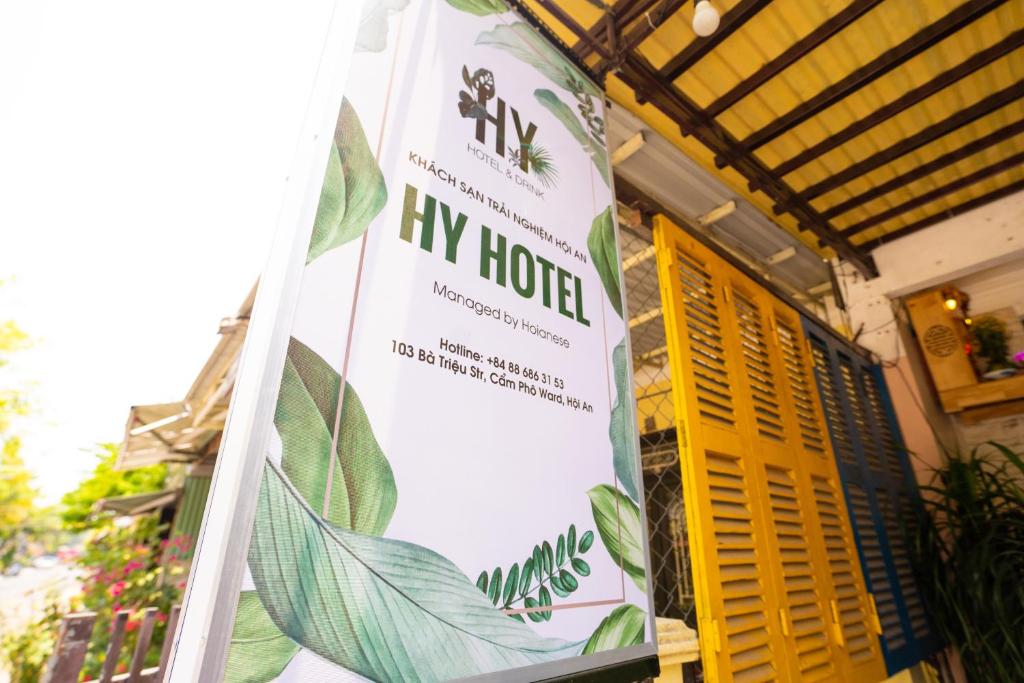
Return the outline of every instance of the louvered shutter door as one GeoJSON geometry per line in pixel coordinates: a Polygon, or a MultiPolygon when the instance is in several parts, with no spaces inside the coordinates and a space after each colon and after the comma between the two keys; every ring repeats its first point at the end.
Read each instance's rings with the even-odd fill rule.
{"type": "MultiPolygon", "coordinates": [[[[868,601],[854,556],[854,545],[834,470],[803,467],[804,454],[818,449],[815,458],[831,463],[830,449],[810,383],[809,366],[803,356],[802,404],[796,409],[790,364],[775,333],[774,297],[660,216],[656,221],[655,236],[683,466],[683,474],[705,676],[708,681],[876,681],[884,676],[877,642],[867,630],[868,601]],[[849,576],[869,653],[874,647],[875,660],[858,668],[850,659],[844,642],[841,587],[833,584],[841,576],[849,576]]],[[[788,329],[800,339],[796,316],[791,311],[788,329]]]]}
{"type": "Polygon", "coordinates": [[[880,368],[868,363],[852,349],[805,318],[803,324],[809,340],[819,390],[853,524],[863,571],[874,599],[882,633],[881,639],[888,671],[894,673],[915,664],[934,650],[935,644],[912,572],[905,532],[919,521],[920,505],[912,475],[889,402],[880,368]]]}
{"type": "MultiPolygon", "coordinates": [[[[792,416],[791,425],[799,471],[803,473],[812,511],[810,531],[822,556],[827,614],[838,644],[835,648],[841,681],[877,680],[883,677],[882,653],[877,638],[877,623],[865,582],[857,562],[855,541],[850,520],[842,500],[841,482],[828,441],[822,408],[814,390],[814,375],[807,344],[804,340],[797,313],[766,293],[766,298],[773,302],[773,321],[778,349],[786,370],[783,384],[792,416]]],[[[804,672],[804,680],[819,680],[810,676],[818,671],[804,672]]]]}
{"type": "Polygon", "coordinates": [[[767,557],[765,520],[756,507],[755,473],[741,434],[741,416],[735,402],[738,364],[732,341],[726,338],[724,290],[721,279],[721,264],[701,246],[655,230],[655,235],[673,383],[673,398],[679,426],[687,520],[705,676],[708,681],[790,681],[786,652],[777,618],[779,606],[767,557]]]}

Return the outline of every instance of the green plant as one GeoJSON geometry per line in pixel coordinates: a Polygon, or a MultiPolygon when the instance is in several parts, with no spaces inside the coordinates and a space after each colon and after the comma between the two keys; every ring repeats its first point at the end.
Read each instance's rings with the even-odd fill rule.
{"type": "Polygon", "coordinates": [[[118,445],[109,443],[98,445],[99,451],[95,456],[97,461],[92,473],[88,478],[82,480],[75,489],[65,494],[61,500],[63,508],[61,515],[64,529],[75,532],[98,528],[115,516],[112,512],[96,513],[96,505],[101,499],[158,491],[164,487],[168,471],[167,465],[162,463],[129,470],[116,470],[118,445]]]}
{"type": "MultiPolygon", "coordinates": [[[[588,563],[579,556],[586,553],[594,543],[593,531],[584,532],[577,545],[577,529],[573,523],[566,534],[559,534],[554,549],[548,541],[534,546],[533,553],[522,564],[514,563],[504,574],[501,567],[496,567],[490,574],[483,570],[477,580],[476,585],[494,605],[506,610],[516,608],[520,603],[527,608],[547,607],[552,605],[551,590],[560,598],[566,598],[579,587],[579,577],[588,577],[591,571],[588,563]]],[[[526,612],[531,621],[538,622],[550,620],[553,610],[526,612]]],[[[514,619],[523,622],[522,614],[509,614],[514,619]]]]}
{"type": "Polygon", "coordinates": [[[54,595],[50,595],[41,616],[30,622],[19,631],[5,633],[0,640],[0,652],[5,662],[5,667],[10,677],[10,683],[37,683],[41,678],[44,668],[56,642],[57,635],[63,615],[75,608],[63,603],[54,595]]]}
{"type": "Polygon", "coordinates": [[[1024,490],[1024,460],[1005,446],[990,442],[995,453],[983,453],[980,446],[966,455],[952,455],[935,471],[930,485],[921,487],[928,515],[918,531],[910,534],[913,560],[934,626],[944,641],[958,646],[968,677],[974,683],[1024,680],[1024,490]]]}
{"type": "MultiPolygon", "coordinates": [[[[154,514],[137,518],[126,527],[105,523],[87,534],[83,552],[75,561],[82,569],[82,586],[79,601],[82,608],[96,612],[97,616],[83,671],[87,677],[97,677],[103,664],[114,615],[120,610],[128,610],[130,614],[125,629],[126,635],[119,662],[120,666],[126,668],[133,652],[143,613],[146,608],[155,607],[158,611],[151,643],[162,643],[165,635],[167,618],[172,606],[180,601],[188,564],[179,560],[190,550],[191,540],[183,537],[162,539],[165,529],[154,514]]],[[[159,654],[159,648],[151,646],[145,665],[156,665],[159,654]]]]}
{"type": "Polygon", "coordinates": [[[976,319],[971,326],[972,352],[975,357],[982,359],[986,362],[986,372],[1012,367],[1008,360],[1009,351],[1007,327],[1003,321],[993,316],[983,316],[976,319]]]}

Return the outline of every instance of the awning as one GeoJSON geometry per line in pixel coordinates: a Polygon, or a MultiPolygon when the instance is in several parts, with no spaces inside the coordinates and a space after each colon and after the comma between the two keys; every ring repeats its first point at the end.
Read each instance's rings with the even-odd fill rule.
{"type": "Polygon", "coordinates": [[[159,491],[133,495],[107,498],[99,501],[96,506],[98,511],[110,511],[122,515],[137,515],[155,511],[172,504],[176,502],[181,493],[181,489],[168,489],[159,491]]]}
{"type": "Polygon", "coordinates": [[[217,344],[183,400],[179,402],[132,406],[130,411],[116,466],[120,470],[132,469],[160,462],[190,462],[216,453],[226,417],[241,349],[247,330],[255,293],[255,286],[235,316],[222,320],[217,344]]]}

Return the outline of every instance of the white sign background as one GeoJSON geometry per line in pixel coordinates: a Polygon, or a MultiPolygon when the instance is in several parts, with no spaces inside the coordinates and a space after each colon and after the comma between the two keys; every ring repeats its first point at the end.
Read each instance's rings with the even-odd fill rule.
{"type": "MultiPolygon", "coordinates": [[[[610,304],[586,243],[593,219],[614,203],[613,193],[580,143],[535,96],[536,89],[551,90],[575,112],[577,96],[508,52],[480,40],[481,34],[522,20],[511,12],[480,17],[438,0],[414,0],[407,8],[373,17],[387,31],[383,49],[355,51],[344,93],[358,117],[387,184],[387,203],[361,238],[325,252],[304,267],[290,334],[319,355],[356,390],[395,478],[398,504],[383,536],[424,546],[446,557],[469,577],[525,560],[535,545],[554,540],[573,523],[580,534],[597,531],[587,491],[601,484],[617,486],[608,427],[616,394],[610,354],[628,333],[626,323],[610,304]],[[558,313],[555,292],[551,309],[541,305],[539,273],[536,294],[531,300],[480,275],[481,225],[561,267],[580,278],[588,327],[558,313]],[[464,69],[493,71],[496,96],[486,104],[492,114],[498,97],[506,102],[506,153],[518,147],[511,109],[538,128],[534,142],[546,149],[559,173],[553,186],[545,189],[534,174],[525,174],[494,151],[495,126],[488,123],[485,144],[475,138],[476,120],[461,117],[458,106],[464,69]],[[491,377],[504,371],[481,362],[483,381],[394,353],[395,344],[403,342],[440,356],[440,339],[565,380],[562,392],[589,403],[593,411],[578,410],[493,384],[491,377]],[[418,188],[417,212],[428,194],[468,217],[454,264],[444,258],[444,232],[439,205],[432,253],[419,248],[421,224],[415,222],[412,243],[399,238],[406,184],[418,188]],[[436,294],[435,283],[502,311],[499,321],[436,294]],[[569,341],[569,349],[523,330],[523,319],[569,341]],[[514,222],[515,213],[552,235],[548,240],[514,222]],[[516,177],[535,186],[543,196],[516,181],[516,177]],[[438,177],[455,176],[454,186],[438,177]]],[[[592,570],[568,598],[557,599],[551,621],[526,622],[538,635],[584,641],[618,604],[636,604],[649,616],[644,641],[654,643],[651,602],[618,565],[598,538],[585,557],[592,570]]],[[[280,680],[298,680],[315,672],[343,680],[353,676],[303,649],[285,669],[280,680]]],[[[266,453],[280,459],[280,438],[272,432],[266,453]]],[[[584,670],[603,663],[591,657],[568,670],[584,670]]],[[[240,589],[254,589],[246,571],[240,589]]]]}

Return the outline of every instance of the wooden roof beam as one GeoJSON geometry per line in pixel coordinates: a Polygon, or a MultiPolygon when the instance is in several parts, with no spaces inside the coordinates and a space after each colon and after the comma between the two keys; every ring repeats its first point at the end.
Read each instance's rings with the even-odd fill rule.
{"type": "Polygon", "coordinates": [[[833,134],[772,169],[775,174],[782,177],[818,158],[822,155],[920,102],[1024,45],[1024,27],[1015,31],[1001,41],[980,52],[976,53],[953,68],[940,74],[926,83],[908,92],[864,118],[855,121],[837,133],[833,134]]]}
{"type": "Polygon", "coordinates": [[[799,193],[802,199],[809,201],[835,189],[875,169],[938,139],[995,111],[1024,96],[1024,79],[994,93],[911,136],[888,147],[807,188],[799,193]]]}
{"type": "Polygon", "coordinates": [[[1024,132],[1024,119],[1003,127],[971,142],[956,150],[952,151],[864,192],[822,212],[823,216],[829,220],[910,183],[933,173],[1014,136],[1024,132]]]}
{"type": "Polygon", "coordinates": [[[1020,152],[932,190],[912,198],[898,205],[867,218],[842,230],[841,234],[849,238],[854,235],[876,226],[886,221],[952,193],[958,191],[999,173],[1019,167],[1024,163],[1024,152],[1020,152]]]}
{"type": "Polygon", "coordinates": [[[734,159],[733,167],[745,177],[758,183],[768,195],[778,202],[786,204],[803,229],[811,230],[826,245],[857,268],[866,277],[875,277],[877,272],[872,261],[836,232],[809,203],[801,199],[788,185],[773,176],[763,163],[746,153],[733,137],[672,84],[662,79],[655,68],[641,56],[633,54],[627,55],[618,75],[635,91],[641,92],[680,127],[687,130],[713,152],[734,159]]]}
{"type": "MultiPolygon", "coordinates": [[[[638,22],[628,33],[621,37],[619,48],[620,54],[626,54],[633,51],[670,17],[691,0],[661,0],[657,7],[643,13],[644,19],[638,22]]],[[[617,55],[613,55],[613,60],[603,60],[593,67],[595,72],[602,75],[609,69],[616,68],[619,60],[617,55]]],[[[627,21],[618,21],[620,27],[629,26],[627,21]]]]}
{"type": "Polygon", "coordinates": [[[771,0],[742,0],[722,17],[720,24],[716,31],[708,37],[696,37],[683,50],[668,61],[659,71],[660,75],[669,81],[673,81],[713,50],[722,42],[769,4],[771,0]]]}
{"type": "Polygon", "coordinates": [[[824,110],[832,106],[873,81],[957,32],[988,12],[1003,4],[1007,0],[968,0],[937,21],[921,30],[900,44],[890,49],[839,81],[742,140],[742,145],[751,151],[755,150],[824,110]]]}
{"type": "MultiPolygon", "coordinates": [[[[590,32],[581,25],[553,0],[537,0],[538,4],[576,35],[581,40],[589,44],[593,50],[606,59],[611,57],[609,50],[600,42],[599,38],[590,35],[590,32]]],[[[595,27],[604,29],[605,21],[598,21],[595,27]]]]}
{"type": "MultiPolygon", "coordinates": [[[[649,10],[661,0],[620,0],[612,5],[614,9],[620,26],[624,27],[649,10]]],[[[580,36],[579,41],[571,48],[581,59],[585,59],[594,53],[593,41],[603,41],[606,37],[606,28],[603,20],[598,20],[594,25],[585,31],[590,40],[580,36]]]]}
{"type": "Polygon", "coordinates": [[[1020,191],[1024,190],[1024,178],[981,196],[965,202],[950,209],[934,214],[909,225],[874,239],[860,243],[859,248],[872,250],[887,243],[936,224],[1020,191]]]}
{"type": "Polygon", "coordinates": [[[848,6],[819,26],[806,36],[795,43],[774,59],[769,62],[714,101],[706,110],[713,116],[717,116],[741,100],[769,80],[809,53],[880,3],[882,0],[854,0],[848,6]]]}

